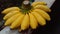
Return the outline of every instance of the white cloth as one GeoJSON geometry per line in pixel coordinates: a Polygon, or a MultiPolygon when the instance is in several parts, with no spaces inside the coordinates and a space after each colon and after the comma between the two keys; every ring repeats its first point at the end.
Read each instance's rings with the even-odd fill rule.
{"type": "MultiPolygon", "coordinates": [[[[0,34],[22,34],[17,31],[19,30],[10,30],[10,28],[9,27],[5,27],[1,32],[0,30],[0,34]]],[[[50,8],[54,2],[56,0],[35,0],[35,2],[42,1],[46,2],[48,7],[50,8]]]]}

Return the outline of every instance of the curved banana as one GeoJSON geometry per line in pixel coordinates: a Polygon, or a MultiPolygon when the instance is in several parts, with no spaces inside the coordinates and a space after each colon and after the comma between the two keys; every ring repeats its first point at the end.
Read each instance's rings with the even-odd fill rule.
{"type": "Polygon", "coordinates": [[[31,4],[34,8],[36,5],[47,5],[47,3],[43,2],[34,2],[31,4]]]}
{"type": "Polygon", "coordinates": [[[29,12],[30,21],[30,25],[32,29],[36,29],[38,25],[36,18],[30,13],[29,12]]]}
{"type": "Polygon", "coordinates": [[[51,10],[46,6],[42,5],[38,5],[33,8],[37,9],[41,9],[47,12],[51,12],[51,10]]]}
{"type": "Polygon", "coordinates": [[[48,15],[49,14],[44,11],[40,9],[34,9],[36,10],[32,10],[40,14],[41,16],[49,21],[51,20],[50,16],[48,15]]]}
{"type": "Polygon", "coordinates": [[[5,15],[3,19],[6,20],[14,15],[21,12],[17,11],[13,11],[11,12],[10,12],[6,15],[5,15]]]}
{"type": "Polygon", "coordinates": [[[22,14],[19,13],[15,15],[10,18],[6,21],[4,25],[7,26],[12,24],[12,22],[13,22],[22,14]]]}
{"type": "Polygon", "coordinates": [[[20,11],[20,8],[16,7],[9,7],[11,8],[7,8],[1,12],[4,14],[6,14],[12,11],[20,11]]]}
{"type": "Polygon", "coordinates": [[[25,29],[29,28],[29,15],[27,13],[24,17],[24,18],[21,24],[21,30],[25,30],[25,29]]]}
{"type": "Polygon", "coordinates": [[[46,23],[45,19],[40,15],[36,12],[31,12],[35,17],[40,25],[45,25],[46,23]]]}
{"type": "Polygon", "coordinates": [[[13,29],[14,29],[20,26],[24,16],[24,14],[22,14],[11,24],[10,28],[13,29]]]}

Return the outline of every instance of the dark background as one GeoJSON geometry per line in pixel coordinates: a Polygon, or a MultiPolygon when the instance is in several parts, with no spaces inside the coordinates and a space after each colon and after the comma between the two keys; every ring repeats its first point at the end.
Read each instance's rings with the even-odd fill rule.
{"type": "MultiPolygon", "coordinates": [[[[60,34],[60,1],[58,0],[56,0],[52,7],[51,8],[52,12],[51,10],[51,13],[49,13],[51,17],[51,21],[49,23],[48,20],[46,26],[42,27],[43,26],[39,26],[36,30],[33,30],[32,34],[60,34]]],[[[23,0],[0,0],[0,19],[1,21],[4,15],[1,14],[1,11],[8,7],[16,6],[20,6],[23,0]]]]}

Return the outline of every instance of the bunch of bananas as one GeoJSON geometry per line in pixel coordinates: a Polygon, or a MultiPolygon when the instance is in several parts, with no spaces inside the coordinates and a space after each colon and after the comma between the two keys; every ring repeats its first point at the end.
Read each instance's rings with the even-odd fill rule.
{"type": "Polygon", "coordinates": [[[10,26],[11,29],[15,29],[18,28],[19,30],[20,31],[25,30],[29,28],[30,25],[31,29],[36,29],[38,26],[39,23],[42,27],[43,26],[46,24],[46,20],[50,21],[51,19],[47,12],[51,12],[52,11],[48,8],[46,3],[44,2],[34,2],[31,4],[32,8],[31,9],[24,13],[23,13],[22,9],[21,9],[18,7],[11,7],[6,9],[2,11],[2,14],[7,14],[2,18],[6,21],[4,25],[6,26],[10,26]]]}

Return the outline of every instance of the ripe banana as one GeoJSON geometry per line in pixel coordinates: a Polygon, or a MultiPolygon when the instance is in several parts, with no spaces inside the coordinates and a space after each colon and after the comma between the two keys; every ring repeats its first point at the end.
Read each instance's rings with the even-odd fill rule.
{"type": "Polygon", "coordinates": [[[3,19],[6,20],[14,15],[21,12],[17,11],[13,11],[11,12],[10,12],[6,15],[5,15],[3,19]]]}
{"type": "Polygon", "coordinates": [[[29,28],[29,15],[27,13],[24,17],[24,18],[21,24],[21,29],[19,30],[24,30],[28,28],[29,28]]]}
{"type": "Polygon", "coordinates": [[[31,4],[34,8],[36,5],[47,5],[47,3],[43,2],[34,2],[31,4]]]}
{"type": "MultiPolygon", "coordinates": [[[[45,2],[34,2],[30,6],[28,1],[28,4],[26,6],[23,4],[20,8],[19,7],[10,7],[10,8],[7,8],[6,9],[2,11],[2,14],[7,14],[3,18],[6,21],[5,24],[4,24],[5,26],[10,26],[11,29],[19,29],[19,32],[21,32],[23,30],[23,31],[29,28],[29,27],[31,27],[31,29],[36,29],[38,27],[38,24],[39,24],[43,26],[46,24],[46,20],[50,21],[51,19],[47,12],[51,12],[51,10],[49,9],[49,7],[47,7],[47,4],[45,2]],[[26,8],[26,7],[28,7],[26,8]],[[24,9],[25,8],[25,9],[24,9]]],[[[24,3],[24,2],[23,2],[24,3]]]]}
{"type": "Polygon", "coordinates": [[[20,8],[16,7],[9,7],[11,8],[7,8],[1,12],[4,14],[6,14],[12,11],[20,11],[20,8]]]}
{"type": "Polygon", "coordinates": [[[29,12],[30,21],[30,25],[32,29],[36,29],[38,25],[36,18],[30,13],[29,12]]]}
{"type": "Polygon", "coordinates": [[[49,21],[51,20],[50,16],[48,15],[49,14],[44,11],[40,9],[34,9],[36,10],[32,10],[40,14],[41,16],[49,21]]]}
{"type": "Polygon", "coordinates": [[[14,29],[20,26],[24,16],[24,14],[22,14],[11,24],[10,28],[13,29],[14,29]]]}
{"type": "Polygon", "coordinates": [[[6,21],[4,25],[7,26],[12,24],[12,22],[13,22],[22,14],[19,13],[15,15],[10,18],[6,21]]]}
{"type": "Polygon", "coordinates": [[[47,12],[51,12],[51,10],[46,6],[42,5],[38,5],[33,8],[37,9],[41,9],[47,12]]]}
{"type": "Polygon", "coordinates": [[[45,25],[46,23],[45,19],[40,15],[36,12],[31,12],[35,17],[40,25],[45,25]]]}

